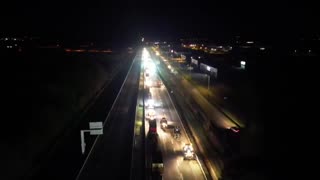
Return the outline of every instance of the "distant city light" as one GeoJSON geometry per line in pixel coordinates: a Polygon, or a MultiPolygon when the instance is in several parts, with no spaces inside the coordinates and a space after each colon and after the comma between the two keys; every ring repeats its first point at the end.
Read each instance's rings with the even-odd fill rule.
{"type": "Polygon", "coordinates": [[[144,38],[142,38],[141,41],[144,42],[144,38]]]}
{"type": "Polygon", "coordinates": [[[262,51],[266,49],[264,47],[260,47],[260,51],[261,49],[262,51]]]}
{"type": "Polygon", "coordinates": [[[173,53],[173,50],[171,50],[171,53],[173,53]]]}
{"type": "Polygon", "coordinates": [[[207,70],[210,71],[210,67],[208,66],[207,65],[207,70]]]}
{"type": "Polygon", "coordinates": [[[199,56],[198,58],[200,59],[202,57],[199,56]]]}
{"type": "Polygon", "coordinates": [[[251,41],[247,41],[247,44],[253,44],[255,42],[251,41]]]}

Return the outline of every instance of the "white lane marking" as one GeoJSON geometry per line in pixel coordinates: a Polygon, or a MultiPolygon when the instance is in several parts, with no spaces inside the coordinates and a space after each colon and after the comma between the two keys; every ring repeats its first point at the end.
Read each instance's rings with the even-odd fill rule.
{"type": "MultiPolygon", "coordinates": [[[[123,87],[127,80],[128,76],[130,73],[132,69],[134,62],[135,62],[138,55],[138,53],[133,60],[125,78],[125,80],[124,80],[118,93],[115,100],[114,101],[103,124],[103,129],[106,123],[107,122],[112,110],[113,110],[114,106],[118,99],[118,98],[122,91],[123,87]]],[[[95,140],[85,160],[76,178],[76,180],[78,180],[79,179],[82,172],[88,160],[91,155],[92,151],[93,150],[95,146],[97,141],[101,135],[98,135],[95,140]]]]}
{"type": "MultiPolygon", "coordinates": [[[[187,133],[181,120],[181,118],[175,106],[175,105],[172,100],[168,91],[166,90],[165,90],[171,102],[171,103],[173,106],[177,115],[178,115],[179,120],[183,128],[182,128],[184,131],[185,135],[189,142],[191,142],[189,137],[187,133]]],[[[207,178],[205,174],[202,166],[199,160],[198,159],[197,155],[196,157],[197,161],[199,165],[205,179],[206,180],[207,180],[207,178]]]]}
{"type": "Polygon", "coordinates": [[[183,175],[180,171],[180,168],[179,168],[182,162],[183,161],[179,159],[181,158],[177,158],[176,163],[176,168],[179,175],[179,179],[183,180],[184,178],[183,179],[183,175]]]}
{"type": "Polygon", "coordinates": [[[207,180],[207,178],[205,174],[202,166],[199,160],[197,155],[196,154],[196,159],[200,167],[201,172],[202,172],[205,179],[206,180],[207,180]]]}
{"type": "MultiPolygon", "coordinates": [[[[191,142],[189,137],[185,129],[183,124],[182,123],[181,118],[176,108],[166,87],[165,86],[164,90],[169,98],[171,102],[172,106],[173,106],[175,111],[174,111],[168,107],[168,115],[170,114],[171,117],[174,117],[171,115],[176,114],[180,122],[179,122],[181,125],[184,132],[185,136],[189,143],[190,142],[191,142]]],[[[178,157],[177,160],[177,168],[179,175],[181,178],[182,179],[183,179],[183,175],[182,174],[180,171],[178,166],[180,166],[179,159],[178,157]]],[[[201,170],[205,179],[207,180],[207,179],[204,172],[202,167],[199,161],[198,160],[199,167],[201,170]]],[[[178,143],[176,144],[181,144],[182,142],[180,141],[184,138],[183,137],[179,137],[181,138],[176,141],[178,143]]],[[[173,141],[171,138],[171,142],[173,146],[173,141]]],[[[175,151],[175,147],[173,147],[174,153],[175,151]]],[[[159,96],[160,96],[160,93],[156,94],[159,96]]],[[[170,102],[167,103],[170,104],[170,102]]]]}

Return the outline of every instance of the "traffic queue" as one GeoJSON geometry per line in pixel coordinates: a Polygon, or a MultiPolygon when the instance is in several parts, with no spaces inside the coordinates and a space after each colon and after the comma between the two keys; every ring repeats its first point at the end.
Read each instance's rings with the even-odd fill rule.
{"type": "MultiPolygon", "coordinates": [[[[160,128],[164,133],[170,133],[174,139],[179,140],[181,139],[181,129],[179,125],[174,123],[170,120],[170,125],[166,115],[162,109],[162,113],[156,114],[155,108],[161,107],[161,105],[157,104],[152,94],[152,88],[162,88],[165,90],[163,83],[156,75],[157,70],[155,65],[152,61],[151,57],[145,48],[143,54],[142,60],[143,59],[144,81],[144,91],[145,97],[144,95],[145,118],[148,123],[149,127],[148,132],[148,138],[153,139],[158,139],[156,138],[158,135],[157,122],[159,122],[160,128]]],[[[190,160],[195,159],[195,154],[191,143],[188,142],[181,147],[183,154],[184,160],[190,160]]]]}

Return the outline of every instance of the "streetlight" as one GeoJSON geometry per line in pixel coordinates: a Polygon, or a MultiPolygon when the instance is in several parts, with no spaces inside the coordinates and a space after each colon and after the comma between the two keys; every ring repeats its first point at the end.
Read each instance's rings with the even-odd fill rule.
{"type": "Polygon", "coordinates": [[[242,69],[245,69],[246,61],[241,61],[240,64],[242,69]]]}

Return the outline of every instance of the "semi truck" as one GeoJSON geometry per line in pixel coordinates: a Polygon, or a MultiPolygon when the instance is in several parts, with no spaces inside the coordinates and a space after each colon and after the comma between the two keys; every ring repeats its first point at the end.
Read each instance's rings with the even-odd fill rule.
{"type": "Polygon", "coordinates": [[[152,173],[152,179],[162,179],[162,177],[164,170],[164,166],[163,161],[162,154],[160,150],[159,150],[152,152],[151,165],[152,165],[151,170],[152,170],[151,175],[152,173]]]}

